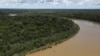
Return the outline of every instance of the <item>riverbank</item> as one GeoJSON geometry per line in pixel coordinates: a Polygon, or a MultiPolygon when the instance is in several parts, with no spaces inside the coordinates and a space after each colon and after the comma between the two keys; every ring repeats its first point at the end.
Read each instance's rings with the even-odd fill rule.
{"type": "Polygon", "coordinates": [[[100,56],[100,36],[99,38],[100,34],[100,25],[96,23],[96,24],[93,22],[86,21],[82,20],[84,21],[80,20],[72,20],[80,26],[80,30],[77,35],[76,35],[72,38],[66,41],[65,41],[62,43],[56,46],[53,46],[52,48],[41,51],[34,53],[26,55],[28,56],[100,56]]]}
{"type": "Polygon", "coordinates": [[[35,53],[38,51],[42,51],[46,49],[51,48],[56,45],[61,43],[71,38],[76,34],[77,34],[79,30],[79,26],[76,24],[75,24],[71,27],[73,28],[70,28],[69,32],[65,32],[67,31],[60,33],[59,33],[54,36],[50,36],[52,37],[52,41],[53,40],[60,39],[55,42],[52,42],[52,43],[48,45],[48,44],[42,47],[35,49],[37,50],[32,50],[28,52],[21,53],[20,56],[28,56],[28,54],[35,53]],[[56,37],[57,37],[57,38],[56,39],[56,37]],[[55,39],[53,39],[53,38],[54,38],[55,39]]]}

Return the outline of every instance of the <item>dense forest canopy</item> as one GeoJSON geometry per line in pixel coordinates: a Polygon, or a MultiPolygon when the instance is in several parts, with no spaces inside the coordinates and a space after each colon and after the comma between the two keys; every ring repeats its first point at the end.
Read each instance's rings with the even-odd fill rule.
{"type": "Polygon", "coordinates": [[[72,21],[65,18],[53,16],[45,15],[32,14],[28,16],[24,15],[25,14],[23,13],[19,13],[18,15],[13,16],[9,16],[10,13],[7,12],[6,14],[6,12],[2,13],[4,12],[0,13],[0,56],[7,56],[18,55],[18,53],[19,53],[32,50],[32,49],[34,50],[43,46],[50,44],[55,43],[61,40],[69,38],[67,37],[70,36],[74,34],[74,33],[78,31],[75,31],[77,29],[78,30],[78,26],[72,22],[72,21]],[[23,14],[23,15],[24,16],[20,15],[23,14]]]}
{"type": "Polygon", "coordinates": [[[58,16],[70,18],[82,19],[89,20],[93,21],[100,22],[100,9],[0,9],[0,14],[7,15],[10,13],[16,14],[15,13],[19,15],[20,16],[26,16],[24,15],[28,16],[39,15],[49,15],[58,16]]]}

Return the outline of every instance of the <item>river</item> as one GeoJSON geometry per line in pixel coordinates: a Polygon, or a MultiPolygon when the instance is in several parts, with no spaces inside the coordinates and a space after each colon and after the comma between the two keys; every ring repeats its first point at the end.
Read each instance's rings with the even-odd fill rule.
{"type": "Polygon", "coordinates": [[[82,20],[72,20],[80,26],[80,30],[77,35],[76,35],[72,38],[66,41],[65,41],[62,43],[52,47],[53,48],[51,48],[41,51],[35,53],[31,53],[30,55],[30,53],[25,56],[100,56],[100,24],[98,23],[91,22],[82,20]]]}

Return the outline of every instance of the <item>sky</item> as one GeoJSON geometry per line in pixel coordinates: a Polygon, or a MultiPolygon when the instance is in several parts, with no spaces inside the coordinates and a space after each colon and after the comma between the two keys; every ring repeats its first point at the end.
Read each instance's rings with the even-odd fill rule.
{"type": "Polygon", "coordinates": [[[0,8],[18,8],[16,9],[20,8],[18,9],[24,9],[22,8],[27,9],[100,9],[100,0],[0,0],[0,8]]]}

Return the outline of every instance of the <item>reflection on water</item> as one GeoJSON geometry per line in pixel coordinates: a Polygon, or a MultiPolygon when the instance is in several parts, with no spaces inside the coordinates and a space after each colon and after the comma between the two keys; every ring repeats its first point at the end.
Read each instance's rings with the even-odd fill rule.
{"type": "Polygon", "coordinates": [[[86,21],[78,20],[74,20],[74,22],[78,24],[80,26],[80,30],[78,34],[72,38],[56,46],[55,46],[52,48],[46,50],[40,51],[36,53],[25,55],[28,56],[100,56],[100,25],[96,23],[86,21]]]}

